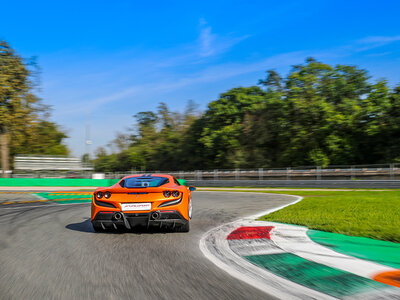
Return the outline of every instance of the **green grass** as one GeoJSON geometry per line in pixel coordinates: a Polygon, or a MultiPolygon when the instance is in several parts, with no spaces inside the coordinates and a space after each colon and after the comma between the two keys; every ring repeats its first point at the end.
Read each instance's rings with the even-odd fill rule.
{"type": "Polygon", "coordinates": [[[298,203],[260,218],[260,220],[265,220],[277,222],[294,224],[307,226],[308,228],[313,229],[344,234],[348,235],[365,237],[396,242],[400,242],[400,190],[384,191],[336,191],[297,191],[283,192],[267,191],[270,193],[289,194],[302,196],[305,198],[298,203]]]}

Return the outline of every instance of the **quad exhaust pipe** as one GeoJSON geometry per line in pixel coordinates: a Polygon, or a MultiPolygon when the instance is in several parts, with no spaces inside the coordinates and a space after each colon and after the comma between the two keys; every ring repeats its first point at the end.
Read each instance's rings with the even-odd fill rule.
{"type": "Polygon", "coordinates": [[[157,211],[153,212],[151,215],[151,219],[154,220],[158,220],[160,217],[160,213],[157,211]]]}
{"type": "MultiPolygon", "coordinates": [[[[125,227],[129,230],[131,229],[131,227],[127,219],[124,214],[120,212],[116,212],[115,214],[114,212],[113,219],[117,221],[118,221],[122,220],[124,223],[125,227]]],[[[117,229],[117,227],[115,223],[113,223],[114,228],[117,229]]]]}
{"type": "Polygon", "coordinates": [[[118,212],[114,214],[114,219],[117,220],[121,220],[123,216],[122,215],[122,214],[118,212]]]}

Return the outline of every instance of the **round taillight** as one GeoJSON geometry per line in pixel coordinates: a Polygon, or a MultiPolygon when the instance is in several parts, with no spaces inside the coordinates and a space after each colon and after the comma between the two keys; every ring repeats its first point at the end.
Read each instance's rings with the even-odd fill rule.
{"type": "Polygon", "coordinates": [[[172,194],[173,197],[175,198],[179,196],[179,191],[173,191],[172,194]]]}
{"type": "Polygon", "coordinates": [[[169,198],[171,196],[171,192],[168,190],[167,190],[163,192],[164,197],[169,198]]]}
{"type": "Polygon", "coordinates": [[[104,197],[107,199],[109,199],[111,196],[111,192],[107,191],[104,193],[104,197]]]}
{"type": "Polygon", "coordinates": [[[96,195],[97,198],[100,199],[103,197],[103,192],[97,192],[96,195]]]}

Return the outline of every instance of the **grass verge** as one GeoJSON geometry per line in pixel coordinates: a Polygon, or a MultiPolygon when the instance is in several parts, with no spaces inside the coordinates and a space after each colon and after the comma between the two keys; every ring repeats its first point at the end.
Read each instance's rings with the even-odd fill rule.
{"type": "Polygon", "coordinates": [[[276,191],[270,190],[266,191],[254,190],[250,188],[244,188],[236,189],[229,188],[220,191],[241,192],[252,192],[265,193],[286,194],[302,196],[304,199],[298,203],[287,207],[278,211],[262,217],[258,219],[306,226],[311,229],[319,230],[355,236],[366,237],[395,242],[400,242],[400,190],[352,190],[344,191],[328,190],[302,191],[301,189],[286,191],[276,191]]]}
{"type": "MultiPolygon", "coordinates": [[[[303,196],[305,198],[300,202],[268,215],[261,217],[260,220],[264,220],[308,226],[306,227],[313,229],[344,234],[348,235],[365,237],[396,242],[400,242],[400,190],[394,191],[305,191],[294,191],[289,193],[293,195],[303,196]]],[[[284,194],[284,192],[267,191],[274,193],[284,194]]]]}

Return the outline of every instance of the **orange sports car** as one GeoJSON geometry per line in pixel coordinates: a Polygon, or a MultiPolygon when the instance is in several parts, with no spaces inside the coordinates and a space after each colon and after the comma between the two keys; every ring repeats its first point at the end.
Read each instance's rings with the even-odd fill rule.
{"type": "Polygon", "coordinates": [[[189,232],[189,226],[192,215],[192,207],[191,194],[196,188],[191,186],[189,187],[180,184],[178,180],[172,176],[163,174],[146,174],[138,175],[126,176],[113,186],[97,188],[93,195],[91,210],[91,220],[93,227],[96,232],[103,231],[110,229],[130,229],[135,226],[142,225],[149,227],[151,225],[164,226],[168,226],[176,231],[183,232],[189,232]]]}

